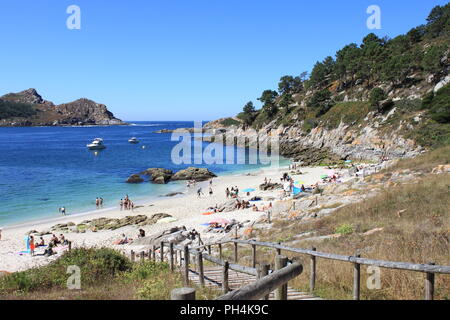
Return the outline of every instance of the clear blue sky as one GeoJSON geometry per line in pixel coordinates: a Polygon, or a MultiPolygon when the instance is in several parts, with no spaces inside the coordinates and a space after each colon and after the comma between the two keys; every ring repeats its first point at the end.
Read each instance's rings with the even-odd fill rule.
{"type": "Polygon", "coordinates": [[[279,78],[287,74],[297,75],[304,71],[310,71],[314,63],[351,42],[359,42],[369,31],[366,26],[367,7],[375,3],[382,9],[382,30],[376,30],[378,35],[393,37],[425,22],[428,13],[436,5],[444,5],[448,1],[430,0],[350,0],[342,1],[320,0],[183,0],[69,0],[1,0],[0,5],[0,95],[33,87],[47,99],[56,103],[69,102],[81,97],[86,97],[105,104],[117,116],[125,120],[209,120],[238,113],[247,101],[256,100],[264,89],[276,89],[279,78]],[[81,8],[81,30],[70,30],[66,28],[67,7],[74,4],[81,8]]]}

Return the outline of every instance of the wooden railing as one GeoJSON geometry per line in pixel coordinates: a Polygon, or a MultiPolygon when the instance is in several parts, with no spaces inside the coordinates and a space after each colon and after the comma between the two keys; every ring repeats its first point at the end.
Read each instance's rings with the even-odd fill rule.
{"type": "MultiPolygon", "coordinates": [[[[287,267],[288,258],[281,256],[282,251],[310,256],[310,275],[309,288],[312,293],[315,289],[316,277],[316,258],[335,260],[353,264],[353,300],[360,300],[360,282],[361,276],[360,265],[376,266],[384,268],[420,272],[425,273],[425,300],[434,300],[435,274],[450,274],[450,266],[435,265],[434,263],[422,264],[389,261],[361,258],[359,253],[350,256],[319,252],[315,248],[307,249],[296,248],[285,246],[279,243],[264,242],[249,240],[232,239],[189,248],[188,246],[179,246],[172,243],[160,243],[160,261],[164,261],[164,253],[165,247],[169,247],[169,259],[171,271],[175,270],[175,261],[179,255],[179,264],[183,267],[184,281],[185,286],[189,286],[189,265],[191,255],[196,257],[200,284],[204,286],[205,278],[203,270],[203,261],[206,260],[223,267],[222,283],[218,283],[224,294],[220,299],[236,298],[253,298],[258,299],[262,296],[267,296],[267,290],[273,291],[274,288],[279,287],[276,292],[276,298],[283,299],[287,298],[287,281],[291,280],[301,273],[303,269],[301,265],[296,262],[287,267]],[[228,275],[229,270],[257,276],[258,280],[253,284],[244,287],[229,294],[228,275]],[[259,265],[257,270],[257,247],[271,248],[276,250],[276,271],[268,278],[269,265],[259,265]],[[250,245],[252,249],[252,267],[245,266],[237,264],[240,245],[250,245]],[[234,263],[223,260],[222,250],[223,244],[233,244],[234,257],[234,263]],[[218,246],[219,258],[211,256],[212,246],[218,246]],[[300,273],[297,273],[300,266],[300,273]]],[[[155,245],[147,254],[151,259],[155,260],[155,245]]],[[[141,259],[144,259],[144,252],[141,252],[141,259]]],[[[132,261],[136,254],[132,251],[132,261]]]]}

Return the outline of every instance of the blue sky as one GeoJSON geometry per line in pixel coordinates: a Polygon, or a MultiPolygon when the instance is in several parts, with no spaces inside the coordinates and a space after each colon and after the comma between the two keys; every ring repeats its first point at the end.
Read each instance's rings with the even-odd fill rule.
{"type": "Polygon", "coordinates": [[[84,96],[106,105],[115,115],[125,120],[208,120],[237,114],[248,100],[256,101],[264,89],[276,89],[279,78],[285,74],[297,75],[304,71],[310,71],[314,63],[351,42],[358,42],[371,31],[366,28],[367,6],[375,4],[381,7],[382,29],[375,32],[379,35],[392,37],[406,32],[411,28],[424,23],[429,11],[436,5],[444,5],[448,1],[430,0],[350,0],[342,1],[320,0],[313,1],[299,0],[158,0],[113,0],[41,0],[37,1],[1,0],[0,5],[0,95],[35,87],[45,99],[58,103],[69,102],[84,96]],[[81,10],[81,30],[69,30],[66,26],[67,15],[66,10],[69,5],[78,5],[81,10]]]}

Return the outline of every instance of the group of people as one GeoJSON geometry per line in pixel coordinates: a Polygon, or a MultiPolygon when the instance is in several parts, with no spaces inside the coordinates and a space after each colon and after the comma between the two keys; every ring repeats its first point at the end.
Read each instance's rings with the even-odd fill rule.
{"type": "Polygon", "coordinates": [[[245,200],[241,200],[238,198],[237,197],[235,205],[235,209],[239,210],[240,209],[246,209],[250,207],[250,202],[245,200]]]}
{"type": "Polygon", "coordinates": [[[125,198],[120,200],[120,210],[129,210],[133,211],[134,209],[134,202],[130,200],[128,195],[126,195],[125,198]]]}
{"type": "Polygon", "coordinates": [[[237,186],[233,186],[235,187],[231,187],[231,189],[230,189],[227,187],[225,191],[226,195],[226,198],[237,198],[239,194],[239,190],[237,186]]]}
{"type": "MultiPolygon", "coordinates": [[[[44,255],[47,256],[54,254],[53,248],[57,246],[59,244],[63,245],[67,245],[70,243],[69,242],[62,233],[59,238],[54,234],[52,234],[52,237],[49,242],[47,249],[45,249],[44,255]]],[[[42,235],[39,239],[39,243],[35,241],[35,237],[31,235],[29,235],[27,239],[27,246],[29,249],[31,256],[34,256],[35,250],[36,248],[41,247],[45,247],[45,241],[42,235]]]]}
{"type": "Polygon", "coordinates": [[[104,202],[103,198],[99,197],[97,197],[95,202],[96,204],[96,208],[98,209],[103,207],[103,200],[104,202]]]}

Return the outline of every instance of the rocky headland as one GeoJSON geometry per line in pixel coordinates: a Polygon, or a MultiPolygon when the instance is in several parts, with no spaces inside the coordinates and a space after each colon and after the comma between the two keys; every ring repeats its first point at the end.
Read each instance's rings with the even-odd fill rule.
{"type": "Polygon", "coordinates": [[[100,104],[86,98],[82,98],[72,102],[56,105],[52,102],[43,99],[41,95],[34,89],[29,89],[16,93],[10,93],[0,97],[0,126],[71,126],[94,125],[122,125],[126,124],[121,120],[116,118],[107,108],[104,104],[100,104]]]}

